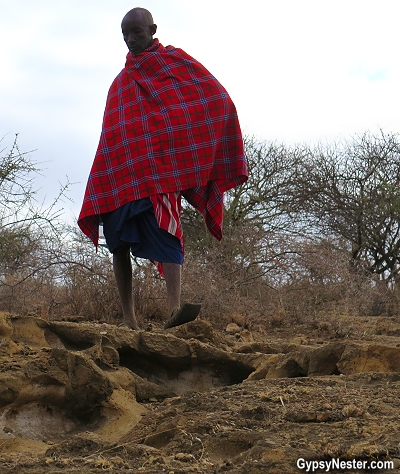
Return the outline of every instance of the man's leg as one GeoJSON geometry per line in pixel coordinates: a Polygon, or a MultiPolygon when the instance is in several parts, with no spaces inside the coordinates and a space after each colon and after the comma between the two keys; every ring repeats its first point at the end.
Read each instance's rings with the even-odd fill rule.
{"type": "Polygon", "coordinates": [[[113,254],[113,269],[122,306],[124,322],[133,329],[138,329],[138,326],[134,311],[132,275],[132,266],[130,254],[130,247],[124,246],[120,246],[113,254]]]}
{"type": "Polygon", "coordinates": [[[164,329],[168,329],[174,327],[193,321],[199,313],[201,308],[201,304],[196,304],[184,303],[181,307],[180,303],[181,285],[181,265],[170,263],[163,263],[163,267],[167,290],[167,298],[170,316],[169,320],[165,324],[164,329]]]}
{"type": "Polygon", "coordinates": [[[181,284],[181,265],[173,263],[162,263],[165,279],[167,290],[167,299],[169,314],[170,316],[174,310],[180,308],[181,284]]]}

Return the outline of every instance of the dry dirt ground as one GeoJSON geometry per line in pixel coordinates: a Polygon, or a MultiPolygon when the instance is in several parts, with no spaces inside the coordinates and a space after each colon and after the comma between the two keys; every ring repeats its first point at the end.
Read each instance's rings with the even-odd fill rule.
{"type": "Polygon", "coordinates": [[[400,324],[395,318],[353,318],[349,321],[271,328],[266,333],[244,329],[233,323],[223,331],[214,330],[210,323],[201,319],[166,332],[153,325],[140,332],[110,325],[85,322],[52,322],[37,318],[15,316],[3,313],[0,317],[0,473],[97,473],[101,472],[190,473],[298,473],[307,471],[296,466],[299,458],[309,461],[327,461],[333,458],[350,463],[365,461],[367,469],[371,462],[393,461],[393,470],[364,470],[353,464],[329,472],[395,472],[400,470],[400,324]]]}

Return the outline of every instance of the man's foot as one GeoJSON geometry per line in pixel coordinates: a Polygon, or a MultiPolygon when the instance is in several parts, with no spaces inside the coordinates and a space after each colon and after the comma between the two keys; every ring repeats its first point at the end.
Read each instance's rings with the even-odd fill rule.
{"type": "Polygon", "coordinates": [[[181,325],[195,320],[199,313],[201,309],[201,304],[196,304],[184,303],[181,307],[173,311],[170,318],[165,325],[163,329],[167,329],[181,325]]]}

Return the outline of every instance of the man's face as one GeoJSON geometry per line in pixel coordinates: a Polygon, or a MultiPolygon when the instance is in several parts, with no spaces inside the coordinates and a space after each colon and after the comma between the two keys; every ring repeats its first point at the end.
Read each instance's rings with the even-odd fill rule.
{"type": "Polygon", "coordinates": [[[157,29],[156,25],[147,25],[144,20],[137,16],[127,14],[124,18],[121,25],[124,40],[127,45],[130,52],[135,55],[140,53],[153,44],[153,36],[157,29]]]}

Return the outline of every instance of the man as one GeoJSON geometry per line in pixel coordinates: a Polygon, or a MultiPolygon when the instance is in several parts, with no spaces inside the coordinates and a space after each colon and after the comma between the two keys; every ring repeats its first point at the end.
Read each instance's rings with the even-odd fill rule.
{"type": "Polygon", "coordinates": [[[113,254],[113,268],[121,301],[125,325],[133,329],[138,328],[134,310],[132,290],[132,270],[130,254],[157,262],[160,271],[165,277],[170,318],[165,325],[166,329],[194,320],[200,311],[200,305],[180,303],[181,283],[181,268],[183,261],[183,238],[180,220],[181,196],[202,213],[209,231],[218,239],[222,238],[223,192],[239,185],[247,179],[247,168],[240,129],[235,108],[226,91],[202,65],[183,51],[171,46],[163,47],[154,36],[157,29],[150,12],[142,8],[134,8],[124,16],[121,26],[124,40],[129,50],[124,68],[114,81],[108,94],[100,141],[88,181],[78,225],[97,247],[99,222],[103,220],[105,237],[109,249],[113,254]]]}

